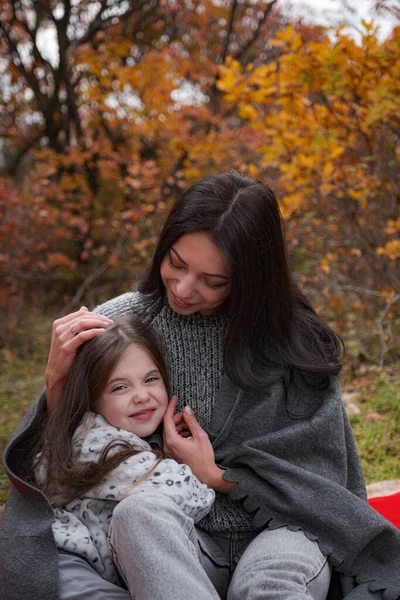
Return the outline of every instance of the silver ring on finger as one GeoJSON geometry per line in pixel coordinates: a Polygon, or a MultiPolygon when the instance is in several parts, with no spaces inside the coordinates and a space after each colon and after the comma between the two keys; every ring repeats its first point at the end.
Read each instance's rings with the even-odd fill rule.
{"type": "Polygon", "coordinates": [[[69,329],[70,329],[70,330],[74,335],[75,331],[75,328],[72,324],[69,329]]]}

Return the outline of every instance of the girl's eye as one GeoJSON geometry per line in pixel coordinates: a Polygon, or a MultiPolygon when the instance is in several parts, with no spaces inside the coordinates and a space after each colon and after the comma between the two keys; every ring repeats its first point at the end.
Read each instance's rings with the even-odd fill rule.
{"type": "Polygon", "coordinates": [[[159,378],[155,376],[154,376],[147,378],[145,381],[145,383],[152,383],[159,380],[159,378]]]}
{"type": "Polygon", "coordinates": [[[122,384],[115,386],[112,390],[112,392],[121,391],[127,388],[126,387],[126,386],[122,384]]]}
{"type": "Polygon", "coordinates": [[[172,261],[171,254],[172,253],[168,253],[167,258],[168,258],[168,262],[171,267],[177,269],[182,269],[185,267],[176,264],[172,261]]]}

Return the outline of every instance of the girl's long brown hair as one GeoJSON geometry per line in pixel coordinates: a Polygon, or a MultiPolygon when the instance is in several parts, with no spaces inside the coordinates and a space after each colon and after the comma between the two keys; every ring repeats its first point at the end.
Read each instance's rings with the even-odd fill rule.
{"type": "MultiPolygon", "coordinates": [[[[123,440],[113,440],[104,448],[97,462],[78,462],[71,440],[86,411],[94,411],[98,399],[105,387],[112,371],[125,350],[133,343],[139,345],[149,353],[155,362],[167,389],[168,385],[166,366],[154,334],[142,323],[132,318],[123,317],[117,320],[100,335],[84,344],[79,348],[68,377],[62,399],[55,410],[47,417],[42,426],[35,452],[37,456],[34,462],[36,467],[44,468],[46,484],[40,486],[55,507],[62,506],[80,496],[99,483],[112,470],[129,457],[141,451],[123,440]]],[[[154,452],[162,459],[161,450],[154,452]]]]}

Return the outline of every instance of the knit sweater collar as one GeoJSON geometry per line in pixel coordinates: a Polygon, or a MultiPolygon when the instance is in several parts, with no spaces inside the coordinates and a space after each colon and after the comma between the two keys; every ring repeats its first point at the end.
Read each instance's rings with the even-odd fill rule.
{"type": "Polygon", "coordinates": [[[167,298],[165,295],[161,300],[161,310],[168,319],[187,326],[196,327],[212,327],[225,326],[229,323],[231,316],[225,312],[218,313],[211,315],[203,315],[199,313],[195,313],[188,315],[182,315],[174,311],[170,306],[167,298]]]}

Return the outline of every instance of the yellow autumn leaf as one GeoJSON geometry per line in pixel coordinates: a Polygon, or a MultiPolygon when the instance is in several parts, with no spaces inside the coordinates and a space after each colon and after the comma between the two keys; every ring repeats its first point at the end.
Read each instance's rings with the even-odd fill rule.
{"type": "Polygon", "coordinates": [[[281,48],[285,46],[286,45],[284,41],[282,40],[273,38],[274,39],[270,39],[268,42],[269,45],[279,47],[281,48]]]}
{"type": "Polygon", "coordinates": [[[321,260],[320,264],[320,268],[325,274],[329,274],[330,272],[330,270],[329,261],[325,258],[321,260]]]}
{"type": "Polygon", "coordinates": [[[378,247],[376,251],[378,255],[387,257],[391,260],[396,260],[400,258],[400,240],[391,240],[386,243],[384,247],[378,247]]]}
{"type": "Polygon", "coordinates": [[[243,119],[247,119],[255,121],[257,117],[257,112],[253,106],[249,104],[244,104],[246,105],[241,105],[239,108],[239,116],[243,119]]]}
{"type": "Polygon", "coordinates": [[[391,235],[396,234],[399,230],[400,232],[400,217],[399,217],[395,220],[389,220],[385,229],[385,233],[389,235],[391,235]]]}
{"type": "Polygon", "coordinates": [[[289,43],[292,38],[294,33],[294,27],[291,25],[284,30],[285,31],[280,31],[277,33],[277,37],[289,43]]]}
{"type": "Polygon", "coordinates": [[[334,166],[332,162],[329,162],[325,164],[323,168],[323,176],[329,179],[332,174],[334,170],[334,166]]]}
{"type": "Polygon", "coordinates": [[[350,197],[356,200],[360,200],[360,197],[361,199],[364,192],[362,191],[352,189],[348,189],[347,192],[350,197]]]}
{"type": "Polygon", "coordinates": [[[225,69],[222,73],[221,77],[217,82],[217,87],[221,90],[227,92],[231,91],[235,87],[236,79],[236,72],[232,69],[225,69]]]}
{"type": "Polygon", "coordinates": [[[303,44],[303,41],[301,35],[298,33],[293,39],[291,43],[291,50],[296,53],[303,44]]]}

